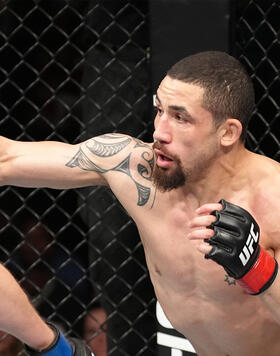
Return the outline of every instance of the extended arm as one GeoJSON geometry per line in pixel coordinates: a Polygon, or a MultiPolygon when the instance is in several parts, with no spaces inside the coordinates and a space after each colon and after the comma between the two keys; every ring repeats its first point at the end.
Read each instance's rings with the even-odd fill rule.
{"type": "Polygon", "coordinates": [[[79,149],[79,145],[72,145],[64,143],[50,141],[42,142],[20,142],[11,140],[1,137],[0,144],[0,179],[1,185],[11,185],[31,187],[68,188],[90,185],[94,183],[100,183],[104,180],[97,174],[93,175],[88,172],[77,169],[75,170],[68,168],[67,164],[79,149]]]}
{"type": "Polygon", "coordinates": [[[133,210],[136,206],[153,205],[152,172],[154,165],[154,154],[151,146],[127,135],[113,133],[95,137],[77,145],[72,145],[64,143],[50,141],[46,142],[22,142],[14,141],[4,138],[0,138],[0,184],[28,187],[44,187],[62,189],[101,185],[108,185],[126,209],[128,204],[133,210]]]}
{"type": "Polygon", "coordinates": [[[63,189],[107,184],[103,174],[106,170],[106,165],[112,166],[118,159],[117,154],[126,147],[132,140],[123,135],[116,135],[112,134],[102,136],[89,140],[77,145],[72,145],[64,143],[51,141],[41,142],[25,142],[15,141],[2,137],[0,139],[0,181],[1,185],[12,185],[28,187],[46,187],[59,189],[63,189]]]}

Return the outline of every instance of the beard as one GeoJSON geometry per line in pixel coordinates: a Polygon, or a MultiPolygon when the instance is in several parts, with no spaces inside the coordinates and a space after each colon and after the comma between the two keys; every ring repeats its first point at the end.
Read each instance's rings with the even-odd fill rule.
{"type": "Polygon", "coordinates": [[[186,183],[187,177],[182,168],[180,163],[178,164],[177,162],[177,166],[173,172],[169,172],[165,169],[157,166],[156,165],[154,169],[152,179],[153,177],[153,182],[158,189],[162,192],[171,191],[169,190],[175,189],[182,186],[186,183]]]}
{"type": "MultiPolygon", "coordinates": [[[[166,169],[155,165],[152,177],[154,185],[162,192],[166,192],[180,187],[185,185],[186,181],[187,181],[188,173],[184,171],[180,159],[176,155],[172,157],[173,162],[177,164],[175,169],[166,169]]],[[[152,147],[160,148],[158,143],[156,141],[152,147]]]]}
{"type": "MultiPolygon", "coordinates": [[[[189,168],[183,167],[182,163],[179,157],[175,155],[172,155],[173,164],[177,166],[170,168],[165,168],[159,167],[155,165],[152,176],[153,182],[156,187],[162,192],[166,192],[183,186],[187,183],[193,182],[206,176],[209,169],[217,157],[218,153],[218,145],[217,141],[213,141],[205,150],[201,151],[195,155],[189,168]]],[[[159,143],[155,141],[153,147],[163,150],[159,143]]]]}

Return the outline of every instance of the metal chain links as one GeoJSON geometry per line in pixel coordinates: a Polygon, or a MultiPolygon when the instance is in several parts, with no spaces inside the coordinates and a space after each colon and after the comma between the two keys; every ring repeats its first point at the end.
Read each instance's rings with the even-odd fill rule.
{"type": "MultiPolygon", "coordinates": [[[[11,0],[0,2],[1,79],[0,124],[1,135],[20,140],[56,140],[74,143],[99,134],[115,131],[122,132],[147,140],[151,139],[152,129],[149,76],[149,47],[148,0],[135,1],[65,0],[11,0]]],[[[4,187],[0,191],[0,230],[1,234],[0,259],[16,277],[42,316],[56,323],[66,334],[85,338],[99,356],[145,356],[156,355],[156,339],[155,298],[146,267],[143,251],[136,228],[109,190],[99,187],[63,191],[47,189],[4,187]]],[[[280,8],[276,1],[240,1],[236,18],[234,50],[249,71],[255,83],[257,108],[249,126],[249,144],[254,150],[276,159],[280,157],[280,146],[278,58],[279,46],[278,40],[280,8]]],[[[11,355],[24,355],[19,342],[3,335],[0,349],[11,349],[11,355]]]]}
{"type": "Polygon", "coordinates": [[[249,147],[259,153],[264,154],[279,161],[280,157],[280,145],[279,94],[279,51],[280,47],[279,38],[279,33],[280,25],[278,20],[280,13],[280,6],[278,1],[244,0],[238,0],[238,12],[236,18],[236,40],[234,44],[237,55],[247,69],[253,80],[256,94],[256,109],[250,122],[249,126],[248,143],[249,147]]]}
{"type": "MultiPolygon", "coordinates": [[[[74,143],[99,134],[115,131],[124,132],[143,139],[148,139],[149,118],[147,53],[148,49],[147,2],[109,1],[72,1],[56,0],[34,1],[11,0],[4,3],[1,10],[1,135],[20,140],[58,140],[74,143]]],[[[69,334],[86,338],[99,355],[115,355],[152,355],[155,342],[154,293],[147,273],[142,246],[135,227],[109,190],[102,188],[82,189],[67,191],[6,187],[1,189],[1,210],[0,214],[1,234],[0,259],[12,272],[30,297],[42,316],[54,322],[69,334]],[[104,341],[105,332],[107,339],[107,347],[104,341]]]]}

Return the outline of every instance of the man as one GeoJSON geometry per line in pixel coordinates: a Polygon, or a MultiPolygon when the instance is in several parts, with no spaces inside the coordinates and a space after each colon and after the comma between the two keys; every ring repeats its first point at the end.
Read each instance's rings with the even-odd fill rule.
{"type": "MultiPolygon", "coordinates": [[[[277,270],[280,248],[278,209],[280,198],[280,164],[265,157],[249,152],[244,146],[247,124],[254,106],[254,94],[251,81],[239,62],[223,52],[203,52],[183,59],[171,68],[159,86],[156,99],[157,111],[155,119],[154,144],[146,144],[126,135],[108,134],[93,138],[79,145],[51,142],[17,142],[2,138],[0,149],[0,171],[2,184],[30,187],[70,188],[97,185],[108,185],[136,223],[143,243],[151,279],[158,299],[172,325],[190,340],[199,356],[260,356],[265,355],[278,356],[280,351],[280,288],[277,270]]],[[[43,332],[45,324],[31,318],[24,335],[13,327],[20,323],[15,318],[9,325],[9,331],[35,349],[42,350],[44,341],[48,345],[47,331],[43,332]],[[37,322],[42,330],[41,335],[30,336],[31,322],[34,328],[37,322]]],[[[0,325],[7,329],[3,315],[0,325]]]]}

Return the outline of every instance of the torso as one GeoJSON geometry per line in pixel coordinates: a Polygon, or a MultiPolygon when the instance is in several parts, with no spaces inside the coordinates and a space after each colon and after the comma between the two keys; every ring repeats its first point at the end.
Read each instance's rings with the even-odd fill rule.
{"type": "Polygon", "coordinates": [[[191,341],[199,356],[249,356],[274,355],[271,351],[271,345],[278,346],[275,355],[279,355],[280,345],[279,335],[280,327],[273,319],[269,312],[265,310],[258,297],[248,295],[232,278],[228,277],[222,267],[210,260],[206,260],[196,249],[194,241],[188,241],[185,237],[188,230],[182,213],[181,222],[176,213],[169,209],[167,217],[160,214],[159,219],[146,220],[149,226],[142,227],[140,231],[144,244],[148,266],[157,297],[171,324],[191,341]]]}
{"type": "MultiPolygon", "coordinates": [[[[280,327],[265,308],[257,296],[250,296],[239,286],[235,284],[233,279],[226,276],[224,269],[211,260],[206,260],[202,254],[197,251],[194,241],[189,241],[186,237],[188,230],[188,223],[193,216],[195,208],[199,207],[199,202],[193,198],[186,196],[182,199],[176,199],[176,192],[151,194],[150,201],[144,206],[135,206],[135,182],[120,174],[119,178],[124,180],[121,185],[111,184],[114,192],[137,224],[145,250],[147,263],[157,297],[167,317],[173,326],[191,341],[199,356],[278,356],[280,352],[280,327]]],[[[279,185],[275,185],[275,181],[269,182],[270,178],[269,172],[273,170],[272,177],[278,172],[278,183],[280,179],[280,171],[278,166],[271,161],[256,155],[257,162],[261,161],[252,172],[248,171],[248,179],[242,191],[227,191],[226,196],[220,196],[212,202],[216,202],[222,198],[239,205],[248,210],[254,215],[261,227],[261,245],[271,253],[280,246],[280,237],[271,236],[269,229],[272,222],[274,232],[277,218],[272,212],[277,213],[276,209],[270,210],[270,205],[279,206],[279,200],[276,195],[269,192],[262,193],[262,186],[278,189],[279,185]]]]}

